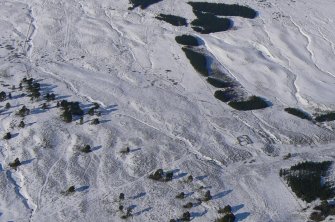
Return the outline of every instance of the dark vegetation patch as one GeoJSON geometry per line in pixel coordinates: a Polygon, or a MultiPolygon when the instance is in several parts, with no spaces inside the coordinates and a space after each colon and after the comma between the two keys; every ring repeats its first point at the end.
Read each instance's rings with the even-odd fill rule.
{"type": "Polygon", "coordinates": [[[257,11],[247,6],[243,6],[235,4],[229,5],[230,4],[218,3],[198,2],[188,2],[188,4],[192,6],[193,10],[193,11],[197,11],[209,13],[216,15],[225,16],[238,16],[240,17],[254,19],[257,15],[257,11]]]}
{"type": "Polygon", "coordinates": [[[59,104],[59,105],[63,111],[61,115],[61,116],[65,122],[70,123],[68,122],[72,122],[72,117],[73,115],[80,116],[84,115],[84,111],[80,108],[79,103],[80,102],[69,102],[66,100],[62,100],[59,104]]]}
{"type": "Polygon", "coordinates": [[[164,14],[158,14],[160,15],[156,16],[156,19],[164,21],[172,25],[177,26],[187,26],[187,20],[184,18],[179,16],[164,14]]]}
{"type": "Polygon", "coordinates": [[[208,75],[209,77],[210,72],[208,68],[209,67],[208,63],[208,59],[207,56],[202,53],[198,52],[195,51],[188,47],[183,47],[182,49],[186,55],[194,69],[202,75],[207,77],[208,75]]]}
{"type": "Polygon", "coordinates": [[[328,171],[332,163],[331,161],[317,162],[306,161],[306,162],[299,163],[293,166],[288,169],[281,169],[279,174],[287,181],[288,185],[297,196],[303,200],[309,202],[313,201],[319,198],[323,200],[328,199],[334,197],[334,189],[329,182],[323,182],[323,178],[327,176],[328,171]]]}
{"type": "Polygon", "coordinates": [[[167,182],[172,180],[173,176],[173,172],[171,171],[164,172],[162,169],[159,169],[157,170],[151,174],[149,176],[150,179],[163,182],[167,182]]]}
{"type": "Polygon", "coordinates": [[[191,35],[182,35],[180,36],[176,36],[175,39],[178,44],[190,46],[197,46],[201,45],[201,44],[198,39],[198,38],[191,35]]]}
{"type": "Polygon", "coordinates": [[[227,81],[220,79],[212,77],[208,77],[206,80],[209,84],[217,88],[224,88],[233,87],[237,85],[237,84],[233,83],[235,82],[229,81],[227,79],[227,81]]]}
{"type": "Polygon", "coordinates": [[[233,89],[229,89],[227,90],[218,90],[214,93],[214,97],[218,99],[223,102],[228,102],[236,99],[238,95],[236,93],[233,89]]]}
{"type": "Polygon", "coordinates": [[[163,0],[129,0],[129,3],[132,4],[132,7],[128,8],[131,10],[137,7],[140,7],[141,9],[145,9],[152,5],[161,1],[163,0]]]}
{"type": "Polygon", "coordinates": [[[325,114],[319,115],[314,119],[318,122],[322,122],[333,121],[335,120],[335,112],[330,112],[325,114]]]}
{"type": "Polygon", "coordinates": [[[232,101],[228,103],[228,105],[237,110],[244,111],[261,109],[269,107],[270,105],[266,100],[260,97],[256,96],[250,96],[248,100],[242,101],[232,101]]]}
{"type": "Polygon", "coordinates": [[[325,220],[328,216],[333,215],[335,215],[335,207],[334,203],[327,203],[329,202],[325,200],[321,202],[321,204],[313,208],[314,212],[311,213],[310,218],[311,220],[316,221],[321,221],[325,220]]]}
{"type": "Polygon", "coordinates": [[[312,120],[312,117],[306,112],[302,110],[295,108],[285,108],[284,110],[288,113],[298,117],[302,119],[312,120]]]}
{"type": "Polygon", "coordinates": [[[197,17],[197,19],[193,20],[191,24],[193,30],[203,34],[207,34],[217,32],[225,31],[229,29],[231,27],[233,23],[230,19],[226,18],[220,18],[214,15],[209,13],[205,13],[197,11],[193,11],[197,17]]]}

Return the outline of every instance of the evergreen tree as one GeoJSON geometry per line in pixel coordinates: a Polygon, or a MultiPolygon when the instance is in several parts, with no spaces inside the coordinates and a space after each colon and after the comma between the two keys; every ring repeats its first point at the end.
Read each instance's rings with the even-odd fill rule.
{"type": "Polygon", "coordinates": [[[21,121],[18,126],[18,127],[23,128],[25,127],[25,123],[22,121],[21,121]]]}

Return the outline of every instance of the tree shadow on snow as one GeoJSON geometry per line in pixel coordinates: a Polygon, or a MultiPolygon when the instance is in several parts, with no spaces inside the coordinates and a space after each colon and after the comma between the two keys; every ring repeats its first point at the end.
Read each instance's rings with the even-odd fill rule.
{"type": "Polygon", "coordinates": [[[76,189],[77,192],[81,192],[85,191],[89,189],[89,186],[85,185],[86,186],[82,186],[76,189]]]}
{"type": "Polygon", "coordinates": [[[233,206],[232,208],[232,212],[234,212],[234,213],[243,208],[244,206],[244,204],[240,204],[240,205],[233,206]]]}
{"type": "Polygon", "coordinates": [[[208,177],[208,175],[203,175],[205,176],[199,176],[195,177],[196,179],[201,181],[208,177]]]}
{"type": "Polygon", "coordinates": [[[138,151],[142,149],[143,148],[137,148],[133,149],[130,149],[129,153],[130,151],[130,153],[138,151]]]}
{"type": "Polygon", "coordinates": [[[201,212],[191,212],[191,218],[193,218],[193,219],[197,217],[201,217],[205,215],[206,213],[207,215],[208,210],[206,209],[205,211],[201,212]]]}
{"type": "Polygon", "coordinates": [[[26,165],[30,163],[37,158],[32,158],[32,159],[21,161],[21,165],[26,165]]]}
{"type": "Polygon", "coordinates": [[[140,211],[133,214],[133,216],[137,216],[141,215],[141,214],[149,211],[152,210],[152,207],[147,207],[149,208],[146,208],[140,211]]]}
{"type": "Polygon", "coordinates": [[[102,148],[102,146],[100,145],[98,146],[96,146],[91,149],[91,152],[93,152],[102,148]]]}
{"type": "Polygon", "coordinates": [[[142,192],[134,196],[130,197],[130,199],[137,199],[145,196],[146,194],[146,192],[142,192]]]}
{"type": "Polygon", "coordinates": [[[223,198],[223,197],[232,192],[232,190],[226,190],[228,191],[224,191],[219,193],[212,196],[212,200],[223,198]]]}
{"type": "Polygon", "coordinates": [[[242,212],[244,213],[239,213],[235,215],[236,219],[235,221],[237,222],[242,221],[247,218],[250,214],[249,212],[242,212]]]}

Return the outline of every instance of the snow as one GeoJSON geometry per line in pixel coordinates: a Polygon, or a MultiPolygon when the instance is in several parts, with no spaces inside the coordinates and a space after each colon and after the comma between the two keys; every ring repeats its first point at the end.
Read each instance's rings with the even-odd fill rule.
{"type": "MultiPolygon", "coordinates": [[[[320,161],[334,159],[335,122],[318,124],[297,118],[283,111],[288,107],[299,107],[310,113],[335,110],[335,64],[335,27],[332,0],[314,1],[265,0],[225,1],[250,6],[260,13],[254,20],[232,17],[234,28],[229,31],[205,35],[196,33],[189,27],[175,27],[154,18],[158,12],[186,17],[190,23],[195,17],[187,1],[165,0],[151,6],[144,11],[139,8],[129,11],[128,0],[113,1],[3,0],[0,4],[0,79],[2,83],[17,86],[24,76],[40,80],[43,91],[53,91],[59,99],[79,102],[86,112],[94,101],[101,106],[100,125],[90,125],[90,120],[97,117],[85,116],[83,125],[77,124],[78,120],[68,124],[63,122],[54,101],[46,111],[39,108],[42,101],[30,101],[28,97],[20,97],[21,91],[12,91],[11,108],[0,113],[1,136],[9,130],[14,136],[11,140],[0,140],[0,221],[120,221],[118,197],[121,192],[125,193],[124,206],[133,208],[133,216],[128,221],[165,221],[180,217],[185,210],[181,206],[202,197],[207,189],[211,191],[214,199],[190,209],[194,221],[212,221],[218,217],[217,208],[230,204],[238,221],[306,221],[309,213],[302,210],[309,205],[298,199],[279,176],[279,170],[304,160],[320,161]],[[205,79],[195,71],[174,38],[182,34],[195,34],[205,42],[204,48],[241,84],[248,94],[267,98],[274,105],[263,110],[242,112],[234,110],[214,97],[215,88],[206,83],[205,79]],[[148,174],[159,168],[175,171],[175,178],[170,182],[158,182],[148,179],[148,174]],[[15,126],[22,120],[15,113],[24,103],[32,112],[24,118],[27,127],[21,129],[15,126]],[[24,163],[15,170],[7,167],[17,156],[24,163]],[[78,147],[90,144],[94,151],[86,154],[80,152],[78,147]],[[70,195],[61,194],[74,184],[77,192],[70,195]],[[174,197],[182,191],[190,194],[184,201],[174,197]],[[124,156],[118,152],[127,145],[132,151],[124,156]],[[248,138],[249,144],[239,144],[238,138],[248,138]],[[189,174],[196,178],[192,183],[184,182],[189,174]],[[286,153],[292,153],[293,158],[282,160],[286,153]],[[6,45],[13,46],[15,50],[7,50],[6,45]]],[[[11,88],[2,86],[1,91],[11,92],[11,88]]]]}

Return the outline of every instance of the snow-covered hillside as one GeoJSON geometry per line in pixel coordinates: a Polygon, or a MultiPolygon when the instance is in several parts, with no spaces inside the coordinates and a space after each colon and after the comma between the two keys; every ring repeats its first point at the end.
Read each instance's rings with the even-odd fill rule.
{"type": "Polygon", "coordinates": [[[220,216],[216,210],[230,204],[237,221],[308,221],[308,210],[302,210],[310,205],[297,198],[279,175],[279,170],[305,160],[318,161],[335,159],[335,121],[320,122],[301,119],[284,111],[288,107],[299,108],[311,114],[318,115],[335,110],[335,4],[333,0],[314,1],[304,0],[261,0],[225,1],[226,5],[236,3],[249,6],[259,13],[255,19],[232,17],[233,27],[227,31],[208,34],[198,34],[189,26],[173,26],[154,17],[160,13],[182,16],[190,22],[196,18],[187,0],[163,0],[144,9],[138,7],[130,11],[128,0],[72,0],[0,0],[0,90],[13,96],[0,103],[0,221],[121,221],[120,205],[133,210],[127,221],[167,221],[178,218],[186,211],[190,211],[192,221],[213,221],[220,216]],[[272,104],[268,108],[250,111],[238,111],[213,96],[216,90],[192,66],[175,37],[183,34],[190,34],[198,37],[203,43],[201,50],[211,55],[214,63],[238,82],[247,94],[265,98],[272,104]],[[55,104],[64,99],[79,103],[85,113],[96,103],[99,107],[94,116],[84,114],[82,125],[76,116],[71,123],[65,123],[60,116],[63,111],[55,104]],[[42,97],[31,101],[25,89],[19,90],[19,83],[24,78],[33,78],[40,84],[42,97]],[[175,172],[171,182],[159,182],[149,179],[148,175],[158,169],[175,172]],[[48,102],[48,109],[41,108],[46,93],[54,93],[57,100],[48,102]],[[30,111],[29,115],[22,117],[15,114],[24,104],[30,111]],[[212,200],[198,203],[207,190],[212,193],[212,200]],[[22,164],[16,170],[8,166],[18,157],[22,164]],[[88,143],[93,151],[85,154],[79,149],[88,143]],[[188,196],[182,201],[174,197],[182,191],[188,196]],[[68,195],[63,194],[72,185],[77,191],[68,195]],[[182,207],[188,202],[197,203],[190,210],[182,207]],[[11,139],[1,139],[8,131],[13,135],[11,139]],[[22,119],[26,125],[23,129],[17,126],[22,119]],[[100,124],[90,124],[94,118],[100,119],[100,124]],[[125,200],[119,200],[119,193],[125,193],[125,200]],[[126,147],[131,149],[125,154],[120,152],[126,147]],[[192,182],[186,182],[190,174],[194,178],[192,182]],[[282,159],[288,153],[292,154],[292,158],[282,159]],[[12,107],[5,108],[7,101],[12,107]]]}

